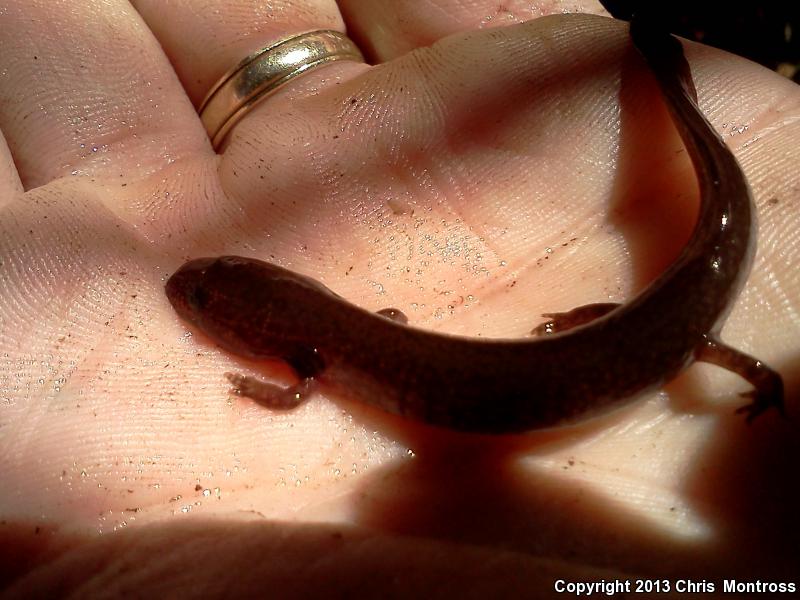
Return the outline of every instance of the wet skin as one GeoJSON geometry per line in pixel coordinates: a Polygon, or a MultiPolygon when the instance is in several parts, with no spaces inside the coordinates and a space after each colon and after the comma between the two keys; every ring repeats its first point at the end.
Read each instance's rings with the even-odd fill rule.
{"type": "Polygon", "coordinates": [[[300,383],[286,389],[251,378],[227,373],[237,392],[275,408],[291,408],[304,400],[320,382],[399,416],[455,430],[495,434],[518,432],[570,423],[614,408],[662,385],[697,360],[712,363],[738,373],[752,384],[751,403],[740,408],[750,420],[772,406],[783,411],[783,383],[779,374],[756,359],[725,345],[719,338],[720,329],[749,272],[755,245],[752,196],[737,160],[698,109],[691,74],[678,41],[671,36],[634,21],[630,35],[658,81],[668,109],[695,167],[701,195],[698,219],[689,242],[674,263],[646,289],[624,305],[607,303],[586,305],[565,313],[549,314],[551,321],[535,329],[536,339],[486,341],[440,334],[409,327],[401,312],[390,308],[375,314],[351,304],[315,280],[259,260],[234,256],[195,259],[182,266],[167,282],[166,293],[177,313],[230,353],[249,358],[281,358],[299,375],[300,383]]]}

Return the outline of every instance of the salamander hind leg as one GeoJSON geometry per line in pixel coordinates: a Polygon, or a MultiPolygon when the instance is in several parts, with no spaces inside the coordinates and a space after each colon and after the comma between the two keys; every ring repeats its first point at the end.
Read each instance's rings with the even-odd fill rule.
{"type": "Polygon", "coordinates": [[[786,416],[784,405],[784,387],[781,375],[757,359],[726,345],[717,338],[709,334],[705,337],[703,342],[696,352],[696,360],[711,363],[736,373],[753,385],[754,389],[739,395],[752,399],[751,403],[739,408],[736,412],[746,414],[746,421],[751,422],[759,415],[772,407],[776,408],[781,415],[786,416]]]}
{"type": "Polygon", "coordinates": [[[622,305],[618,303],[595,303],[577,307],[567,312],[555,313],[545,313],[541,315],[550,320],[535,327],[530,333],[534,335],[543,335],[566,331],[573,328],[590,322],[605,315],[615,309],[622,305]]]}
{"type": "Polygon", "coordinates": [[[286,410],[293,409],[304,401],[313,391],[317,381],[311,377],[305,378],[295,385],[284,388],[280,386],[262,381],[255,377],[225,372],[225,376],[233,386],[232,393],[249,398],[269,408],[277,410],[286,410]]]}

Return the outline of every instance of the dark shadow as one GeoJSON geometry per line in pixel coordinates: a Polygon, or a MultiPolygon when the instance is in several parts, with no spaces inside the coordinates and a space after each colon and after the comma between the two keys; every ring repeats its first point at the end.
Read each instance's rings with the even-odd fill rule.
{"type": "Polygon", "coordinates": [[[623,61],[621,72],[619,157],[609,214],[609,222],[622,233],[630,250],[634,287],[633,295],[643,290],[675,260],[689,239],[697,219],[699,198],[696,175],[686,150],[676,130],[654,78],[643,69],[643,60],[632,47],[623,61]]]}

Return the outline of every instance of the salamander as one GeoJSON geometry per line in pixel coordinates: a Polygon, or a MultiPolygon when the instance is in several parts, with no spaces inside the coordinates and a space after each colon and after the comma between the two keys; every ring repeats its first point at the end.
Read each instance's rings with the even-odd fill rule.
{"type": "Polygon", "coordinates": [[[371,405],[406,418],[454,430],[490,434],[517,433],[575,422],[621,406],[648,390],[659,388],[695,361],[709,362],[736,372],[752,384],[754,389],[744,394],[752,401],[739,409],[749,421],[772,406],[783,413],[783,383],[780,374],[758,360],[724,344],[718,334],[749,272],[754,251],[754,208],[749,186],[737,160],[699,110],[690,69],[677,38],[633,20],[630,36],[655,77],[675,125],[687,149],[697,175],[700,192],[699,213],[691,237],[675,261],[645,289],[624,304],[599,303],[549,315],[550,321],[534,330],[538,337],[488,341],[431,332],[407,325],[403,314],[394,308],[372,313],[351,303],[313,279],[258,259],[233,256],[194,259],[181,266],[166,283],[166,295],[178,314],[228,352],[251,359],[276,358],[287,362],[298,376],[298,384],[285,388],[243,375],[226,374],[237,392],[273,408],[292,408],[305,400],[319,385],[330,386],[371,405]]]}

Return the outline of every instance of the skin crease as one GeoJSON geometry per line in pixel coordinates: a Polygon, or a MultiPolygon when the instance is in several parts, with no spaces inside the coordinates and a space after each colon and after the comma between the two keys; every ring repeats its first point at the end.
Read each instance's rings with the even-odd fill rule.
{"type": "MultiPolygon", "coordinates": [[[[185,330],[163,297],[163,280],[187,258],[225,253],[259,255],[315,278],[367,309],[397,306],[418,326],[471,335],[521,336],[545,313],[593,301],[622,299],[643,286],[673,258],[691,229],[694,204],[691,171],[652,84],[631,52],[624,25],[599,19],[554,17],[504,31],[472,32],[497,6],[466,2],[457,27],[429,18],[434,38],[465,32],[405,58],[390,51],[419,43],[392,23],[349,21],[359,39],[374,39],[386,64],[376,67],[340,63],[295,81],[242,122],[222,157],[213,154],[183,89],[194,104],[225,67],[276,36],[337,24],[335,5],[286,3],[268,19],[230,1],[224,19],[176,3],[136,5],[159,42],[123,3],[81,3],[80,8],[7,1],[0,17],[0,127],[9,149],[0,144],[0,320],[0,369],[0,508],[7,580],[44,561],[11,591],[54,590],[204,589],[213,596],[223,580],[233,593],[272,586],[372,594],[379,590],[443,592],[442,576],[470,592],[550,589],[554,581],[633,576],[788,579],[790,551],[800,531],[793,505],[798,425],[767,413],[750,428],[732,412],[747,384],[711,368],[695,369],[633,408],[579,429],[498,440],[435,433],[354,405],[343,398],[318,397],[294,413],[277,415],[227,394],[223,371],[236,370],[287,382],[285,369],[238,362],[185,330]],[[172,11],[193,26],[168,30],[172,11]],[[442,248],[461,249],[453,265],[442,248]],[[414,269],[408,277],[391,271],[406,264],[414,269]],[[124,523],[123,534],[96,536],[124,523]],[[214,61],[195,61],[187,48],[214,61]],[[108,47],[109,27],[119,42],[108,47]]],[[[796,416],[800,279],[797,273],[798,131],[798,87],[746,61],[694,44],[686,49],[704,112],[729,141],[751,182],[758,207],[759,245],[753,272],[723,331],[722,339],[765,360],[786,375],[787,413],[796,416]]],[[[407,22],[449,12],[429,4],[406,8],[407,22]]],[[[344,15],[361,14],[359,2],[341,3],[344,15]]]]}

